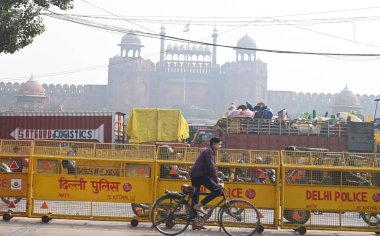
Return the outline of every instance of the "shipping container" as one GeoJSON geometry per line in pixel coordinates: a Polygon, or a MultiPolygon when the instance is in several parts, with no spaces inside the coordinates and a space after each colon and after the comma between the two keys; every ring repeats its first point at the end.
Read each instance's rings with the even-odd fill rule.
{"type": "Polygon", "coordinates": [[[81,141],[88,142],[123,143],[125,138],[124,132],[125,120],[125,114],[120,112],[0,112],[0,139],[28,140],[32,139],[61,140],[81,141]]]}

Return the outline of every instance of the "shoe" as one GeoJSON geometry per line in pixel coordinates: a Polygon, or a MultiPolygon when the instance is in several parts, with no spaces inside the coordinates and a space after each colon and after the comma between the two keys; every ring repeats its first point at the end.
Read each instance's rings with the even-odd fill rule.
{"type": "Polygon", "coordinates": [[[198,226],[194,224],[192,226],[192,230],[203,230],[208,229],[202,225],[198,226]]]}
{"type": "Polygon", "coordinates": [[[194,210],[203,214],[206,215],[207,213],[204,209],[202,205],[199,203],[198,203],[194,205],[193,208],[194,210]]]}

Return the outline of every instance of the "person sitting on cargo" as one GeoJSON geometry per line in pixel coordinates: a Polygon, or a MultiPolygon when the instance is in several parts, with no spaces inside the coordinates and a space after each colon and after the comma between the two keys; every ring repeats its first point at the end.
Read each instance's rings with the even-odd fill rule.
{"type": "Polygon", "coordinates": [[[239,109],[238,111],[235,105],[234,104],[233,102],[230,107],[228,109],[227,113],[227,117],[232,117],[236,116],[240,114],[240,113],[239,109]]]}
{"type": "Polygon", "coordinates": [[[249,109],[244,105],[240,105],[242,106],[239,106],[241,110],[240,113],[239,117],[244,117],[253,118],[255,113],[249,109]]]}
{"type": "Polygon", "coordinates": [[[242,117],[246,117],[250,118],[254,117],[254,115],[255,113],[247,108],[245,105],[240,105],[236,110],[236,108],[231,106],[228,111],[227,113],[227,117],[238,117],[236,118],[242,117]]]}
{"type": "Polygon", "coordinates": [[[278,120],[283,121],[289,120],[288,119],[288,117],[286,109],[285,108],[277,112],[278,116],[278,120]]]}
{"type": "Polygon", "coordinates": [[[254,107],[255,114],[254,117],[256,119],[272,119],[273,117],[273,113],[272,109],[268,106],[261,102],[254,107]]]}
{"type": "Polygon", "coordinates": [[[250,102],[246,101],[246,104],[247,108],[253,112],[254,111],[254,107],[250,102]]]}

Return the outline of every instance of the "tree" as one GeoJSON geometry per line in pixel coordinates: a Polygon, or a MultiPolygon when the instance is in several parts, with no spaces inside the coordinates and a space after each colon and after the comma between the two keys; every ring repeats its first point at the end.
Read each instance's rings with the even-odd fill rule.
{"type": "Polygon", "coordinates": [[[53,6],[59,7],[62,10],[67,10],[73,8],[73,0],[0,0],[0,53],[13,53],[32,43],[34,38],[45,31],[45,27],[41,15],[42,11],[47,10],[53,6]]]}

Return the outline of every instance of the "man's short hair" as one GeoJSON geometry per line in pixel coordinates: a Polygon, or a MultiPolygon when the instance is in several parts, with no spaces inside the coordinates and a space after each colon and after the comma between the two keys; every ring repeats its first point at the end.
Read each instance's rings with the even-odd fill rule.
{"type": "Polygon", "coordinates": [[[218,137],[212,137],[210,140],[210,146],[212,146],[214,144],[221,142],[221,139],[218,137]]]}

